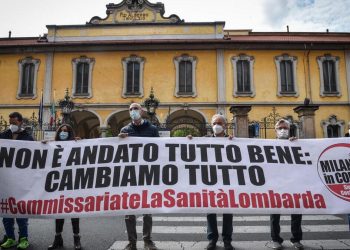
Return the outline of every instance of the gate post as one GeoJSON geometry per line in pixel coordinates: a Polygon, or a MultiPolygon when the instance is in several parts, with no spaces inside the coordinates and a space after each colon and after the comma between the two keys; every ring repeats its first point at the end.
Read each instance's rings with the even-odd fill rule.
{"type": "Polygon", "coordinates": [[[107,133],[108,127],[102,126],[100,128],[100,138],[105,138],[107,133]]]}
{"type": "Polygon", "coordinates": [[[294,108],[294,110],[298,115],[298,117],[301,123],[300,138],[305,138],[303,139],[310,138],[316,138],[315,121],[315,111],[319,109],[319,106],[315,105],[304,105],[294,108]]]}
{"type": "Polygon", "coordinates": [[[251,105],[232,105],[230,108],[230,113],[234,114],[233,115],[233,121],[235,125],[234,130],[234,136],[236,137],[247,138],[249,137],[248,126],[248,113],[249,113],[251,109],[251,105]]]}

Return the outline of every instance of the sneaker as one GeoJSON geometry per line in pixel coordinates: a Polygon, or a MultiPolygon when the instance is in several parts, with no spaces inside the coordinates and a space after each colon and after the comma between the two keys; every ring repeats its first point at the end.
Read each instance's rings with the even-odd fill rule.
{"type": "Polygon", "coordinates": [[[17,249],[27,249],[29,246],[29,242],[27,238],[28,237],[23,237],[19,239],[19,244],[17,245],[17,249]]]}
{"type": "Polygon", "coordinates": [[[158,249],[155,244],[152,240],[145,240],[144,243],[144,249],[147,250],[158,250],[158,249]]]}
{"type": "Polygon", "coordinates": [[[208,246],[207,244],[206,250],[215,250],[216,248],[216,241],[212,240],[210,240],[208,246]]]}
{"type": "Polygon", "coordinates": [[[224,241],[224,249],[227,250],[234,250],[234,247],[232,245],[230,241],[224,241]]]}
{"type": "Polygon", "coordinates": [[[6,242],[8,238],[7,235],[4,235],[3,239],[0,243],[0,245],[1,245],[6,242]]]}
{"type": "Polygon", "coordinates": [[[303,243],[302,245],[300,242],[291,242],[291,243],[293,247],[293,248],[298,249],[304,249],[303,243]]]}
{"type": "Polygon", "coordinates": [[[283,247],[281,243],[274,241],[270,241],[266,246],[270,248],[279,250],[283,249],[283,247]]]}
{"type": "Polygon", "coordinates": [[[136,243],[137,242],[129,242],[128,245],[122,250],[137,250],[136,243]]]}
{"type": "Polygon", "coordinates": [[[6,249],[11,248],[17,245],[17,244],[16,240],[15,240],[11,238],[7,238],[7,239],[2,245],[1,243],[1,248],[6,249]]]}

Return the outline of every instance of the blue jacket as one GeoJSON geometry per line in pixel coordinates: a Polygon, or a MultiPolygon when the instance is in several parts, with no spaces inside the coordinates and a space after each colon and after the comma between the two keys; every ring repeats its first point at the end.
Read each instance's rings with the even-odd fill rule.
{"type": "Polygon", "coordinates": [[[139,137],[159,137],[158,129],[147,120],[144,120],[143,124],[138,126],[134,125],[135,124],[130,123],[126,126],[122,128],[120,132],[123,133],[128,133],[128,136],[139,137]]]}
{"type": "MultiPolygon", "coordinates": [[[[34,141],[33,137],[25,130],[22,130],[18,135],[16,139],[17,140],[34,141]]],[[[0,139],[13,139],[11,130],[9,129],[1,133],[0,134],[0,139]]]]}

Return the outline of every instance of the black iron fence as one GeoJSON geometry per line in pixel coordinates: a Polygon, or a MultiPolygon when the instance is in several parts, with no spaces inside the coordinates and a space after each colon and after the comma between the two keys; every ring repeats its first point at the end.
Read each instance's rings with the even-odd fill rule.
{"type": "Polygon", "coordinates": [[[272,109],[270,113],[265,117],[264,117],[259,121],[251,121],[250,120],[248,130],[249,128],[249,137],[252,138],[259,138],[270,139],[275,138],[275,125],[279,119],[284,119],[290,122],[290,136],[297,137],[299,137],[300,123],[300,121],[294,120],[292,116],[288,115],[284,116],[281,116],[277,111],[275,107],[272,107],[272,109]]]}
{"type": "MultiPolygon", "coordinates": [[[[210,123],[192,122],[177,122],[179,121],[171,123],[166,123],[158,124],[159,129],[162,131],[169,131],[171,137],[184,137],[188,135],[190,135],[198,137],[205,136],[209,136],[213,134],[213,132],[212,127],[210,123]]],[[[232,135],[233,133],[234,124],[232,123],[228,123],[226,129],[226,134],[232,135]]]]}

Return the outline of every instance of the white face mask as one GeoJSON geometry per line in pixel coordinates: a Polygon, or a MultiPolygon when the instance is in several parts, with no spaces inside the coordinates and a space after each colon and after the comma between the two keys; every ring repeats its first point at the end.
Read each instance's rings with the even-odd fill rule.
{"type": "Polygon", "coordinates": [[[141,117],[140,111],[138,110],[134,110],[130,111],[130,116],[132,120],[139,120],[141,117]]]}
{"type": "Polygon", "coordinates": [[[215,135],[220,134],[224,131],[224,130],[223,126],[219,125],[215,124],[217,125],[215,125],[211,128],[213,128],[213,131],[215,135]]]}
{"type": "Polygon", "coordinates": [[[277,138],[280,139],[288,139],[289,137],[289,130],[285,129],[279,129],[281,130],[277,130],[277,138]]]}
{"type": "Polygon", "coordinates": [[[9,129],[10,129],[12,133],[18,132],[19,128],[19,126],[12,124],[10,124],[9,129]]]}

